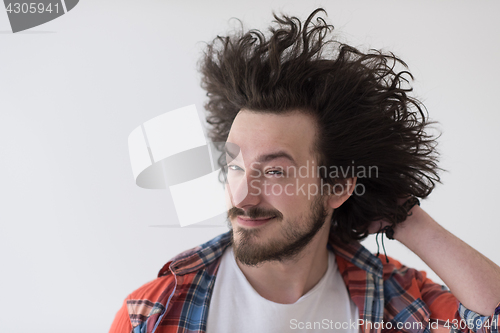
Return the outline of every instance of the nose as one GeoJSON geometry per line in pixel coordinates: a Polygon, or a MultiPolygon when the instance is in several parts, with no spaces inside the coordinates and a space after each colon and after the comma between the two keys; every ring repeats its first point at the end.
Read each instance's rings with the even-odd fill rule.
{"type": "Polygon", "coordinates": [[[244,209],[259,205],[262,199],[262,192],[259,179],[251,176],[249,172],[246,172],[245,175],[237,178],[228,178],[228,186],[229,195],[231,200],[232,206],[239,208],[244,209]]]}

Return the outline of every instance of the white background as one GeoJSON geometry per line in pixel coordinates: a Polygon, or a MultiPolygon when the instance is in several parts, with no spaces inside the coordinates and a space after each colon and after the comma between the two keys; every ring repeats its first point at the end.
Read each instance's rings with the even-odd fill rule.
{"type": "MultiPolygon", "coordinates": [[[[162,113],[194,103],[202,112],[204,99],[195,65],[204,43],[236,24],[229,17],[241,18],[247,27],[265,29],[271,19],[271,10],[281,11],[304,18],[318,6],[324,6],[341,39],[365,50],[369,47],[393,51],[408,63],[415,78],[415,94],[424,101],[432,119],[440,122],[441,166],[449,171],[442,175],[443,182],[422,205],[440,224],[500,265],[500,253],[497,249],[499,195],[498,158],[499,127],[498,96],[500,89],[499,2],[487,1],[261,1],[195,1],[188,3],[165,1],[83,0],[65,16],[22,33],[11,34],[6,11],[0,10],[0,251],[0,326],[2,332],[106,332],[124,298],[133,290],[156,277],[158,271],[172,256],[224,232],[228,228],[169,228],[152,226],[178,223],[168,190],[143,190],[135,185],[128,156],[127,137],[140,124],[162,113]]],[[[395,241],[385,241],[387,253],[411,267],[429,270],[416,256],[395,241]]],[[[363,244],[376,253],[375,239],[371,236],[363,244]]],[[[211,222],[225,226],[222,215],[211,222]]],[[[440,282],[436,275],[429,271],[430,278],[440,282]]]]}

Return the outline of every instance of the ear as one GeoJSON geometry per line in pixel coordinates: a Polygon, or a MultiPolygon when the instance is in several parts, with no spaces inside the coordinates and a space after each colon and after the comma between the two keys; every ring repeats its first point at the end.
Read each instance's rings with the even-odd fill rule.
{"type": "Polygon", "coordinates": [[[336,209],[342,205],[352,194],[356,185],[357,177],[349,178],[338,180],[335,184],[330,186],[330,194],[328,200],[328,206],[334,209],[336,209]]]}

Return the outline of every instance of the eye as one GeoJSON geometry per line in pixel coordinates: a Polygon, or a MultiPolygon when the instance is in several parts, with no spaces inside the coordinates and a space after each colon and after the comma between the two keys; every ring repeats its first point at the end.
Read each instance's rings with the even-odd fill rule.
{"type": "Polygon", "coordinates": [[[266,174],[268,174],[278,176],[282,176],[283,174],[283,170],[281,169],[272,169],[267,171],[266,170],[266,174]]]}
{"type": "Polygon", "coordinates": [[[228,169],[231,170],[235,171],[242,170],[239,166],[235,165],[228,165],[228,169]]]}

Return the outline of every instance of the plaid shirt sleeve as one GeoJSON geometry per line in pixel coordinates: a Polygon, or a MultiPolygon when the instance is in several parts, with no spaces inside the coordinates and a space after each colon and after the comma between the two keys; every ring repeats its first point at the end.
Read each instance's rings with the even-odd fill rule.
{"type": "MultiPolygon", "coordinates": [[[[494,314],[487,316],[482,315],[468,309],[453,295],[447,287],[434,282],[428,278],[426,272],[407,267],[391,257],[387,257],[390,263],[384,265],[385,278],[391,281],[386,287],[394,289],[389,293],[394,293],[394,290],[404,291],[415,299],[419,300],[418,306],[413,306],[413,302],[410,306],[401,305],[405,310],[399,309],[396,317],[398,321],[416,321],[417,315],[423,311],[428,319],[426,327],[421,328],[421,332],[425,333],[429,332],[450,333],[500,333],[498,326],[500,314],[500,302],[497,306],[494,314]],[[393,286],[398,285],[399,289],[393,286]]],[[[394,297],[389,304],[385,306],[396,307],[401,300],[394,297]]],[[[381,261],[385,263],[385,255],[381,261]]]]}
{"type": "Polygon", "coordinates": [[[422,299],[431,312],[430,319],[427,329],[431,332],[448,332],[453,333],[457,332],[470,333],[499,333],[498,323],[500,311],[500,303],[498,303],[494,314],[487,316],[482,315],[468,309],[453,295],[447,287],[433,282],[431,279],[427,278],[425,271],[415,271],[416,277],[419,284],[422,299]]]}
{"type": "Polygon", "coordinates": [[[497,333],[500,331],[498,326],[498,322],[500,318],[500,301],[497,305],[493,314],[489,316],[484,316],[468,309],[458,301],[458,309],[456,317],[458,325],[462,325],[459,328],[460,332],[467,332],[490,333],[488,332],[497,333]]]}
{"type": "Polygon", "coordinates": [[[133,330],[130,320],[127,307],[127,303],[125,299],[122,306],[119,310],[116,315],[109,331],[111,333],[131,333],[133,330]]]}
{"type": "Polygon", "coordinates": [[[174,277],[170,274],[160,277],[145,284],[130,294],[125,300],[121,308],[117,313],[110,329],[108,333],[151,332],[163,308],[163,298],[171,293],[174,283],[174,277]]]}

